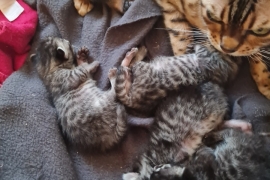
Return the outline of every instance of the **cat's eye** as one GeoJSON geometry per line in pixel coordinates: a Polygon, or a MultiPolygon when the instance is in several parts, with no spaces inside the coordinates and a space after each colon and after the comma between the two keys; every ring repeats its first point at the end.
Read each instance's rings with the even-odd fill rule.
{"type": "Polygon", "coordinates": [[[270,28],[258,28],[260,29],[252,30],[253,33],[257,35],[262,35],[260,36],[268,34],[270,32],[270,28]]]}
{"type": "Polygon", "coordinates": [[[223,21],[213,13],[208,10],[207,11],[207,16],[211,21],[218,22],[219,23],[223,21]]]}

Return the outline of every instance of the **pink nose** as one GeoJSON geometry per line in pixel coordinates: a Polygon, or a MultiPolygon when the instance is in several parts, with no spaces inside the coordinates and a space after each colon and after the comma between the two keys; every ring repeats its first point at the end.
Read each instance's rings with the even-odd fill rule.
{"type": "Polygon", "coordinates": [[[220,48],[226,53],[232,53],[236,51],[239,45],[239,41],[235,38],[228,36],[223,36],[221,40],[221,43],[220,48]]]}
{"type": "Polygon", "coordinates": [[[232,53],[236,51],[236,49],[235,48],[231,49],[228,49],[222,45],[220,45],[220,49],[221,48],[223,52],[228,53],[232,53]]]}

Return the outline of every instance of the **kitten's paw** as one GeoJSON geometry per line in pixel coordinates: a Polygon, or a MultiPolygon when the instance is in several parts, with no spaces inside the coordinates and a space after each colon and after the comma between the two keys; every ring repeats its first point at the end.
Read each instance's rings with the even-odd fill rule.
{"type": "Polygon", "coordinates": [[[233,119],[231,120],[225,121],[222,126],[222,128],[228,128],[239,129],[244,132],[250,134],[252,134],[252,127],[251,123],[247,122],[243,120],[237,120],[233,119]]]}
{"type": "Polygon", "coordinates": [[[140,174],[132,172],[130,173],[123,174],[122,179],[125,180],[140,180],[139,175],[140,174]]]}
{"type": "Polygon", "coordinates": [[[112,68],[109,70],[108,77],[110,79],[112,79],[116,77],[117,69],[118,68],[112,68]]]}
{"type": "Polygon", "coordinates": [[[130,64],[133,58],[134,58],[138,51],[138,48],[132,48],[131,50],[127,52],[124,59],[121,64],[121,66],[123,66],[128,67],[130,64]]]}
{"type": "Polygon", "coordinates": [[[77,56],[77,64],[80,65],[83,63],[88,62],[89,58],[89,49],[87,47],[83,47],[78,51],[77,56]]]}
{"type": "Polygon", "coordinates": [[[74,5],[79,15],[84,16],[89,12],[92,10],[93,6],[89,1],[90,0],[72,0],[74,1],[74,5]]]}
{"type": "Polygon", "coordinates": [[[141,46],[138,50],[138,51],[135,56],[132,60],[129,66],[131,66],[136,63],[143,60],[146,56],[147,54],[147,48],[145,46],[141,46]]]}
{"type": "Polygon", "coordinates": [[[167,169],[171,167],[171,165],[169,164],[160,164],[162,165],[158,165],[153,168],[154,173],[155,172],[158,172],[162,169],[167,169]]]}

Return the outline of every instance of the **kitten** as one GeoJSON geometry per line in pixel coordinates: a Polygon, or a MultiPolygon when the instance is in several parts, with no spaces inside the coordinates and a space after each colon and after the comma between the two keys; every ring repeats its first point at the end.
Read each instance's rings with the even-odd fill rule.
{"type": "Polygon", "coordinates": [[[134,48],[129,52],[127,54],[120,67],[118,68],[116,80],[116,86],[115,86],[117,97],[124,105],[140,114],[150,116],[162,98],[163,98],[171,91],[181,89],[181,86],[198,85],[204,81],[209,80],[215,81],[217,83],[222,84],[233,79],[237,72],[238,68],[238,64],[227,57],[222,55],[214,49],[210,47],[207,48],[203,46],[197,45],[195,48],[196,53],[175,57],[158,57],[148,62],[140,61],[146,53],[146,51],[143,47],[139,49],[134,48]],[[133,60],[134,56],[136,60],[133,60]],[[224,61],[221,59],[227,59],[224,61]],[[133,62],[133,65],[129,64],[133,62]]]}
{"type": "Polygon", "coordinates": [[[185,163],[181,165],[173,164],[160,165],[155,167],[150,179],[153,180],[266,180],[270,179],[270,159],[269,155],[270,151],[270,141],[269,137],[257,135],[252,135],[244,133],[243,132],[231,129],[211,133],[205,140],[210,147],[205,146],[201,148],[185,163]]]}
{"type": "MultiPolygon", "coordinates": [[[[135,165],[132,173],[123,174],[123,180],[144,180],[149,179],[155,165],[177,162],[182,161],[194,153],[197,148],[201,145],[202,137],[220,125],[228,109],[227,99],[221,87],[221,86],[232,78],[228,75],[235,76],[237,69],[237,64],[229,59],[226,62],[226,57],[222,57],[219,52],[197,45],[195,48],[195,53],[176,57],[158,57],[148,63],[141,61],[135,62],[130,69],[128,67],[136,53],[140,54],[142,50],[133,49],[127,53],[116,75],[116,91],[118,99],[124,104],[133,108],[141,109],[146,108],[150,109],[153,107],[152,103],[159,99],[157,110],[156,110],[154,123],[151,128],[150,141],[146,150],[135,165]],[[210,80],[204,82],[205,78],[210,80]]],[[[235,123],[227,123],[227,127],[235,123]]]]}
{"type": "Polygon", "coordinates": [[[81,16],[84,16],[94,8],[93,3],[106,3],[110,8],[114,9],[120,13],[124,13],[131,5],[134,0],[73,0],[74,4],[75,7],[78,12],[81,16]]]}
{"type": "Polygon", "coordinates": [[[116,102],[116,96],[114,88],[116,68],[109,71],[109,77],[112,89],[105,92],[100,90],[93,79],[93,74],[97,69],[100,64],[96,61],[89,64],[85,62],[88,58],[89,53],[87,49],[83,48],[79,50],[77,60],[73,51],[71,44],[67,41],[63,39],[49,37],[41,42],[38,47],[35,55],[32,55],[32,59],[35,63],[36,68],[39,75],[51,95],[58,114],[58,118],[64,134],[66,135],[71,142],[77,145],[82,145],[88,148],[107,150],[120,142],[127,130],[127,119],[124,107],[116,102]]]}
{"type": "Polygon", "coordinates": [[[269,99],[270,99],[270,73],[267,68],[267,64],[269,52],[270,38],[270,21],[268,20],[270,15],[270,3],[266,0],[224,0],[220,1],[212,0],[184,0],[180,1],[172,0],[155,0],[160,7],[163,13],[164,21],[165,25],[168,30],[173,51],[175,55],[180,55],[185,54],[189,46],[193,40],[193,30],[196,29],[195,34],[196,42],[211,44],[213,46],[222,53],[234,56],[248,56],[251,61],[251,73],[258,87],[259,91],[269,99]],[[207,40],[203,39],[207,35],[207,40]]]}

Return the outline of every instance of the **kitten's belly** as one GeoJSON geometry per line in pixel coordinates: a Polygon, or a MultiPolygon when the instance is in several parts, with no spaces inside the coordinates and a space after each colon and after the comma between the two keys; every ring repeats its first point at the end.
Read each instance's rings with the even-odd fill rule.
{"type": "Polygon", "coordinates": [[[114,97],[110,97],[108,92],[104,91],[102,91],[94,85],[91,83],[87,84],[84,84],[82,88],[71,91],[62,96],[57,100],[56,105],[57,106],[58,106],[59,111],[63,111],[63,109],[69,109],[76,110],[77,113],[82,114],[88,111],[88,112],[91,111],[91,114],[94,114],[98,116],[105,113],[108,113],[112,115],[115,114],[117,104],[114,97]]]}

